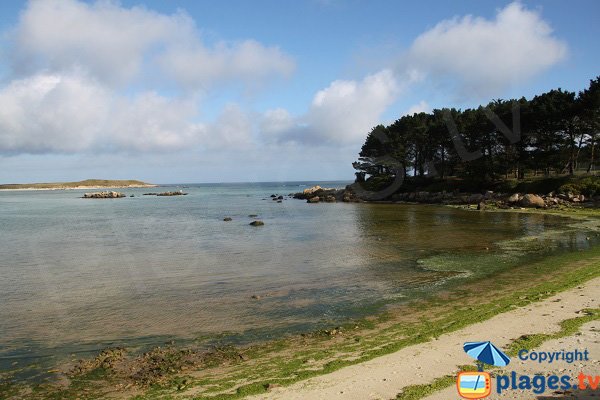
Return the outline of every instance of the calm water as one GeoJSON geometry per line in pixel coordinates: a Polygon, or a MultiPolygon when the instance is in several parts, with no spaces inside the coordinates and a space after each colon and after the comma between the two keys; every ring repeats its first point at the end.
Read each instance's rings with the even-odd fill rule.
{"type": "MultiPolygon", "coordinates": [[[[0,369],[38,357],[54,357],[57,353],[94,351],[111,343],[162,343],[166,337],[194,338],[226,332],[250,332],[262,337],[322,326],[371,313],[383,303],[414,296],[460,280],[461,272],[484,273],[552,251],[566,251],[590,246],[583,232],[567,227],[567,219],[537,215],[471,212],[443,207],[351,204],[311,204],[291,199],[276,204],[268,195],[296,192],[315,183],[191,185],[184,189],[190,195],[175,197],[140,196],[144,192],[173,190],[179,187],[122,190],[137,197],[118,199],[81,199],[82,191],[0,191],[0,369]],[[515,241],[535,236],[540,246],[523,255],[522,249],[514,247],[515,241]],[[249,214],[257,214],[267,225],[251,228],[249,214]],[[221,221],[226,215],[233,218],[232,222],[221,221]],[[564,229],[560,235],[551,234],[558,228],[564,229]]],[[[341,182],[323,185],[343,187],[341,182]]]]}

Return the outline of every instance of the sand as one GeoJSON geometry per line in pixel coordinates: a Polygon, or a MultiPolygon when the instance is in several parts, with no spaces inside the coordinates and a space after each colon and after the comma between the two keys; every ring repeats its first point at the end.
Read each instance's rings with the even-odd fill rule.
{"type": "MultiPolygon", "coordinates": [[[[362,363],[344,368],[329,374],[299,382],[287,387],[276,388],[265,394],[249,397],[253,399],[328,399],[354,399],[358,400],[381,399],[394,399],[403,388],[410,385],[431,383],[435,378],[456,373],[459,365],[472,364],[473,360],[463,352],[462,346],[464,342],[489,340],[502,349],[513,340],[525,334],[558,332],[560,321],[579,316],[582,309],[600,307],[600,278],[596,278],[574,289],[560,293],[548,299],[498,315],[486,321],[469,326],[458,331],[440,336],[437,340],[407,347],[397,352],[362,363]]],[[[566,369],[558,375],[570,374],[574,377],[582,370],[587,373],[600,374],[599,366],[600,350],[598,343],[600,322],[583,325],[583,334],[545,343],[542,347],[545,351],[587,347],[591,352],[590,362],[566,366],[562,364],[540,364],[529,361],[525,363],[517,359],[508,371],[514,370],[520,373],[547,372],[566,369]]],[[[505,398],[536,399],[538,395],[508,390],[500,397],[496,395],[487,398],[505,398]]],[[[452,387],[434,394],[430,399],[459,399],[456,389],[452,387]]]]}

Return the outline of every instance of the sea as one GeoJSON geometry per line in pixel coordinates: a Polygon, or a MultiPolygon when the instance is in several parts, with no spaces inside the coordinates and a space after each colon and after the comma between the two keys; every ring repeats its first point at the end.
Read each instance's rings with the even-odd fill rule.
{"type": "Polygon", "coordinates": [[[143,349],[174,340],[183,343],[246,343],[329,327],[375,314],[391,304],[425,296],[481,274],[488,274],[552,254],[589,248],[599,241],[583,227],[566,218],[538,214],[481,212],[431,205],[331,203],[311,204],[288,196],[314,185],[342,188],[350,182],[308,182],[201,184],[172,184],[153,188],[115,189],[128,195],[118,199],[83,199],[84,190],[0,191],[0,371],[16,369],[25,377],[39,378],[46,367],[66,358],[91,356],[106,347],[121,346],[143,349]],[[182,190],[186,196],[158,197],[143,194],[182,190]],[[249,226],[254,219],[264,221],[264,226],[249,226]],[[285,196],[281,202],[273,201],[270,195],[285,196]]]}

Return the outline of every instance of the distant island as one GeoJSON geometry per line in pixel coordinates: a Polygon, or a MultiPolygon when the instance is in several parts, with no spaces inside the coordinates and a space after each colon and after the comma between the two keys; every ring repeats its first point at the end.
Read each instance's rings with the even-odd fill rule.
{"type": "Polygon", "coordinates": [[[38,183],[18,184],[4,184],[0,185],[0,190],[57,190],[80,189],[94,189],[117,188],[133,188],[156,187],[156,185],[137,180],[114,180],[92,179],[88,179],[83,181],[73,182],[38,183]]]}

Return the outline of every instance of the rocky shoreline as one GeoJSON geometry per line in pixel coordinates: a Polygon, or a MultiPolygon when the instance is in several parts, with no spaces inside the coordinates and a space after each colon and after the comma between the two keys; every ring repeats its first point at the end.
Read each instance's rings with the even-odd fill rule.
{"type": "Polygon", "coordinates": [[[395,193],[387,198],[376,200],[372,193],[365,191],[355,182],[343,189],[327,188],[315,186],[294,194],[292,198],[305,200],[309,203],[359,202],[380,203],[415,203],[453,205],[476,205],[481,210],[490,207],[504,209],[527,208],[536,208],[547,209],[577,206],[596,207],[600,206],[600,195],[589,198],[581,194],[563,193],[557,193],[551,192],[547,194],[525,193],[496,193],[492,191],[487,191],[483,193],[464,193],[459,191],[449,192],[445,191],[439,192],[432,192],[422,191],[395,193]]]}

